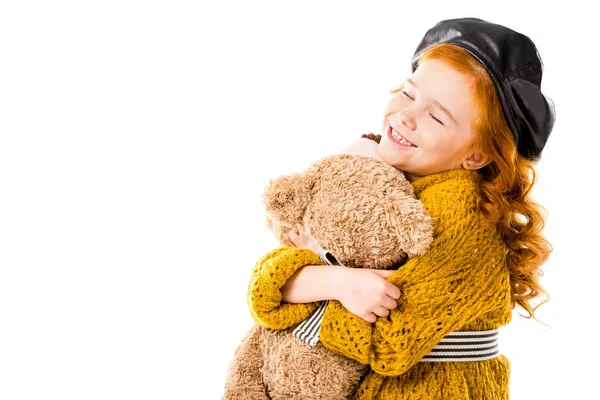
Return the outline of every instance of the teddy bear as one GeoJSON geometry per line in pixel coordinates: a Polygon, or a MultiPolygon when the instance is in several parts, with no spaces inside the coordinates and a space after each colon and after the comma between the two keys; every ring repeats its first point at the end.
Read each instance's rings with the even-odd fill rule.
{"type": "MultiPolygon", "coordinates": [[[[282,246],[294,246],[287,233],[299,223],[308,235],[322,248],[327,250],[339,264],[351,268],[397,269],[411,256],[424,254],[432,240],[433,225],[422,204],[414,195],[412,187],[403,172],[382,161],[377,152],[378,141],[371,135],[359,138],[340,153],[324,157],[313,163],[303,172],[277,178],[269,182],[263,195],[268,227],[282,246]]],[[[350,399],[369,369],[369,365],[364,365],[328,350],[319,342],[312,345],[292,334],[298,325],[279,330],[266,329],[255,324],[248,332],[236,350],[227,372],[223,400],[350,399]]]]}

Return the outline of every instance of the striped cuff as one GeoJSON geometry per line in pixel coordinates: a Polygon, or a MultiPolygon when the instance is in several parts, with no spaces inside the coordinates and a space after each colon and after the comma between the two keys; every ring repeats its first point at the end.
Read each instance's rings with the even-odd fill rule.
{"type": "Polygon", "coordinates": [[[315,346],[319,341],[319,334],[323,318],[326,308],[329,303],[329,300],[324,301],[310,317],[301,323],[295,328],[293,332],[294,336],[306,342],[311,346],[315,346]]]}
{"type": "Polygon", "coordinates": [[[431,351],[420,360],[420,362],[477,361],[490,359],[499,355],[498,342],[498,337],[499,329],[485,331],[459,331],[453,332],[444,337],[431,351]]]}
{"type": "MultiPolygon", "coordinates": [[[[319,334],[325,310],[330,300],[325,300],[320,305],[310,317],[299,324],[293,331],[293,335],[309,344],[311,346],[315,346],[319,341],[319,334]]],[[[322,248],[318,250],[317,254],[323,263],[327,265],[342,265],[329,250],[322,248]]]]}
{"type": "Polygon", "coordinates": [[[323,263],[327,265],[342,265],[337,259],[329,250],[322,248],[320,248],[317,253],[317,254],[323,263]]]}

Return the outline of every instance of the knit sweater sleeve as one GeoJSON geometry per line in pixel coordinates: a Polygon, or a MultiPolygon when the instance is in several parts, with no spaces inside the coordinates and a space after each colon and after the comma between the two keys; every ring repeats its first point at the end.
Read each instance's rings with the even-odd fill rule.
{"type": "Polygon", "coordinates": [[[310,316],[321,302],[303,303],[282,303],[282,295],[280,290],[291,276],[300,268],[307,265],[322,265],[321,260],[315,253],[307,249],[292,247],[280,247],[270,252],[257,262],[253,269],[247,295],[247,301],[252,317],[260,326],[273,329],[286,329],[301,322],[310,316]]]}
{"type": "Polygon", "coordinates": [[[507,303],[506,293],[509,293],[507,274],[504,268],[505,250],[495,228],[486,227],[472,210],[448,203],[447,199],[436,199],[434,203],[447,208],[445,212],[435,213],[429,208],[430,215],[438,215],[434,220],[434,240],[427,253],[410,259],[388,280],[402,289],[397,308],[390,311],[389,317],[379,317],[375,323],[371,324],[354,315],[344,308],[340,302],[331,300],[325,312],[320,331],[320,340],[326,348],[364,364],[369,364],[375,372],[386,376],[400,375],[421,359],[448,333],[460,330],[469,322],[489,311],[507,303]]]}

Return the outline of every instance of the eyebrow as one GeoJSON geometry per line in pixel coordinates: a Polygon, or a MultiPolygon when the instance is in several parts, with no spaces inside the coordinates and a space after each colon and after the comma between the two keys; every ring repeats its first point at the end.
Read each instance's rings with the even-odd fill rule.
{"type": "MultiPolygon", "coordinates": [[[[458,125],[457,121],[456,121],[451,113],[437,101],[438,100],[433,99],[433,103],[438,107],[445,113],[446,113],[455,124],[458,125]]],[[[407,77],[406,82],[408,82],[417,89],[418,89],[418,87],[414,81],[410,78],[408,78],[407,77]]]]}

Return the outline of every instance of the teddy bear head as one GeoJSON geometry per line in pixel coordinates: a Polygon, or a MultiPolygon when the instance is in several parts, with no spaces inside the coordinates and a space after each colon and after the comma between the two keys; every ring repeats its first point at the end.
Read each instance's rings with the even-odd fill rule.
{"type": "Polygon", "coordinates": [[[432,240],[432,222],[420,201],[415,198],[412,186],[401,171],[374,157],[356,154],[336,154],[321,159],[309,166],[304,172],[280,177],[269,182],[263,195],[267,216],[267,226],[282,245],[294,246],[287,233],[295,224],[301,224],[305,232],[317,242],[320,247],[328,249],[344,266],[381,269],[404,263],[408,257],[424,253],[432,240]]]}

